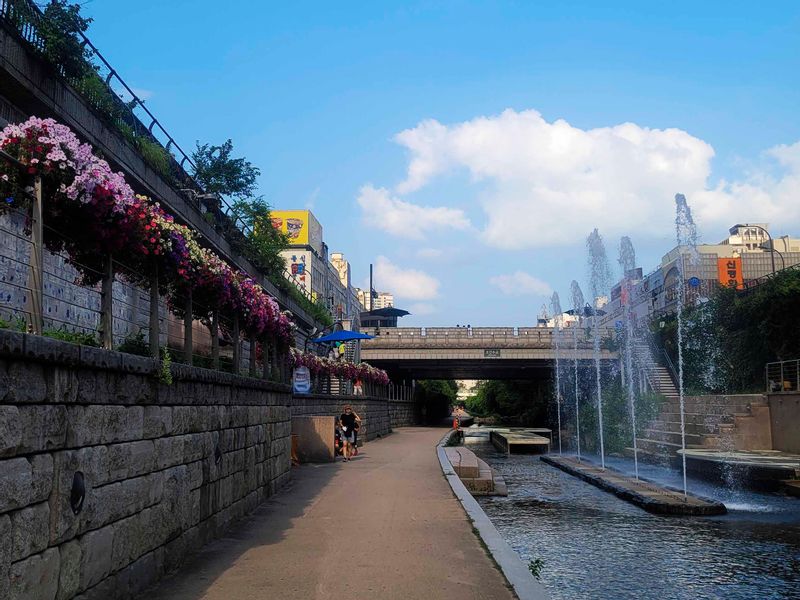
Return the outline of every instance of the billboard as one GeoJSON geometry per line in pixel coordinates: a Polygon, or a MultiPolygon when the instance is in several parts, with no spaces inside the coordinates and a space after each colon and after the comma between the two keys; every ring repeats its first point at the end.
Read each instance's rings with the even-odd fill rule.
{"type": "Polygon", "coordinates": [[[294,250],[285,250],[280,252],[285,261],[287,269],[294,277],[299,286],[311,292],[312,286],[312,271],[311,266],[312,256],[311,252],[307,252],[294,250]]]}
{"type": "Polygon", "coordinates": [[[290,244],[295,245],[309,245],[309,211],[305,210],[273,210],[271,213],[272,226],[287,235],[290,244]]]}
{"type": "Polygon", "coordinates": [[[743,289],[743,284],[742,261],[741,257],[732,257],[730,258],[718,258],[718,280],[720,284],[726,287],[734,287],[737,289],[743,289]]]}

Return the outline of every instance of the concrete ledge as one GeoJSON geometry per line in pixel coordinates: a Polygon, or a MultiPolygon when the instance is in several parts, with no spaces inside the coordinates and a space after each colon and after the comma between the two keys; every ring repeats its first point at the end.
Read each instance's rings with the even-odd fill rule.
{"type": "Polygon", "coordinates": [[[437,453],[441,468],[452,490],[462,505],[488,550],[500,568],[505,577],[521,600],[546,600],[550,597],[544,587],[535,580],[517,554],[501,536],[494,525],[458,477],[448,459],[445,450],[445,446],[453,430],[445,434],[437,446],[437,453]]]}
{"type": "Polygon", "coordinates": [[[562,457],[543,456],[540,460],[630,502],[651,513],[665,515],[719,515],[728,513],[726,507],[721,503],[691,495],[684,497],[683,492],[670,489],[644,480],[628,477],[610,468],[603,470],[590,463],[580,463],[573,459],[562,457]]]}

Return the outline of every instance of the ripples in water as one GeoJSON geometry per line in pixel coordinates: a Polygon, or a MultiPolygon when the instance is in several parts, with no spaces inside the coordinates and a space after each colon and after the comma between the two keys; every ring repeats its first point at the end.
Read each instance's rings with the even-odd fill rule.
{"type": "MultiPolygon", "coordinates": [[[[479,499],[489,518],[526,563],[531,558],[543,558],[542,581],[554,599],[718,599],[757,599],[800,598],[800,500],[776,495],[730,491],[694,480],[689,488],[700,494],[725,501],[731,513],[721,517],[664,517],[650,514],[599,489],[539,461],[537,457],[521,455],[508,457],[495,451],[487,442],[469,445],[503,475],[508,485],[510,496],[479,499]]],[[[659,480],[680,479],[680,475],[665,469],[644,467],[646,477],[659,480]]],[[[626,470],[626,462],[618,460],[614,466],[626,470]]]]}

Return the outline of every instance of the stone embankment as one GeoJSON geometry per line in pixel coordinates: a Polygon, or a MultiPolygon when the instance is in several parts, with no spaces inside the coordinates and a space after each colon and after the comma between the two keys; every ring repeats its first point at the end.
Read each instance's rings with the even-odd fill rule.
{"type": "Polygon", "coordinates": [[[46,600],[130,598],[181,563],[185,556],[223,532],[232,520],[252,510],[289,480],[291,395],[288,386],[208,370],[174,365],[172,385],[159,382],[157,363],[150,359],[0,330],[0,540],[0,598],[34,598],[46,600]]]}

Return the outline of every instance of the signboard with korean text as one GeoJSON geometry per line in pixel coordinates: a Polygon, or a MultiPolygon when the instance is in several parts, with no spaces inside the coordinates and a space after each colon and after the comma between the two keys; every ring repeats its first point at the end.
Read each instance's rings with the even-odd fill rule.
{"type": "Polygon", "coordinates": [[[732,257],[730,258],[718,258],[718,280],[720,284],[726,287],[733,287],[737,289],[743,289],[743,285],[742,262],[741,257],[732,257]]]}

